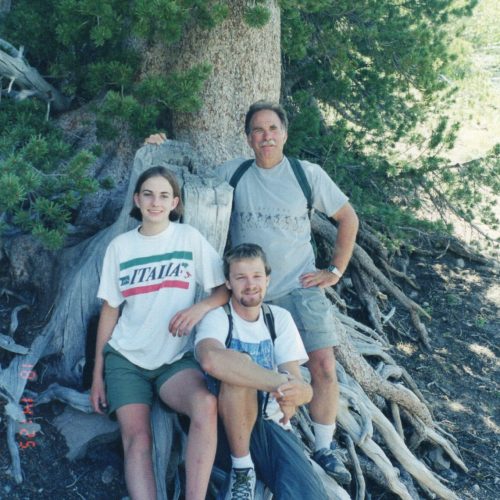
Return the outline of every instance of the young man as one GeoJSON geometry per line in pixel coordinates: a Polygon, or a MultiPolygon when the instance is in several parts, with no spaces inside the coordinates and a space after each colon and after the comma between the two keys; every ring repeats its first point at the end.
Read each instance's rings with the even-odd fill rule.
{"type": "Polygon", "coordinates": [[[202,367],[217,385],[210,384],[219,395],[219,412],[225,432],[218,438],[223,449],[227,438],[232,464],[230,479],[225,495],[226,499],[253,499],[255,484],[255,469],[260,479],[269,487],[277,499],[327,498],[326,493],[297,439],[290,430],[284,430],[299,406],[310,401],[312,397],[312,387],[302,380],[299,365],[307,360],[307,355],[291,316],[286,310],[276,306],[263,310],[262,304],[269,281],[270,269],[262,249],[256,244],[242,244],[227,253],[224,260],[224,270],[226,285],[231,292],[230,309],[218,308],[207,314],[198,327],[195,352],[202,367]],[[276,334],[273,341],[271,329],[276,334]]]}

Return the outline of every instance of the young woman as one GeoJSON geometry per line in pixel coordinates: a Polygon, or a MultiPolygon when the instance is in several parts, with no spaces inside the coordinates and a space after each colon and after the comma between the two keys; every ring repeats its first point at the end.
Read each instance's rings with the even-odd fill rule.
{"type": "Polygon", "coordinates": [[[134,193],[134,208],[130,215],[143,222],[138,228],[120,235],[111,242],[106,251],[98,295],[103,301],[98,328],[91,400],[95,411],[118,417],[124,449],[126,483],[131,499],[156,499],[151,450],[150,408],[155,392],[168,407],[190,418],[186,457],[186,499],[205,499],[216,446],[216,400],[206,388],[202,374],[188,349],[188,334],[207,312],[227,302],[228,293],[224,285],[221,259],[201,234],[192,226],[176,223],[183,211],[178,183],[172,173],[163,167],[153,167],[142,173],[137,182],[134,193]],[[198,303],[194,303],[196,282],[212,294],[198,303]]]}

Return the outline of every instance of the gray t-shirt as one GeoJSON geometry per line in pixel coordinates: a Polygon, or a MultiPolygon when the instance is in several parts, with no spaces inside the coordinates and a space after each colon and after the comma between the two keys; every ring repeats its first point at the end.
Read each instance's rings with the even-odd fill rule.
{"type": "MultiPolygon", "coordinates": [[[[314,252],[310,242],[311,229],[307,211],[307,201],[288,161],[285,157],[282,162],[270,169],[258,168],[254,162],[240,180],[236,188],[235,201],[230,228],[231,241],[233,246],[243,243],[255,243],[260,245],[265,251],[272,269],[270,285],[265,300],[273,300],[301,287],[299,278],[302,274],[315,271],[315,263],[314,252]]],[[[349,200],[330,178],[322,168],[306,161],[301,162],[312,190],[313,208],[330,216],[334,214],[349,200]]],[[[224,163],[216,169],[216,174],[228,182],[237,168],[245,159],[238,158],[224,163]]]]}

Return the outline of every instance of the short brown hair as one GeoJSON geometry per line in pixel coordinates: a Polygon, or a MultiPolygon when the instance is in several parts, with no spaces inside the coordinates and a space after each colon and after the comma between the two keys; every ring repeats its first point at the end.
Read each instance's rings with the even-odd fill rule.
{"type": "Polygon", "coordinates": [[[289,130],[288,129],[288,119],[285,109],[279,104],[268,101],[260,100],[251,105],[248,110],[245,119],[245,132],[247,136],[251,134],[251,122],[254,114],[258,112],[263,110],[267,110],[275,112],[278,116],[285,131],[289,130]]]}
{"type": "MultiPolygon", "coordinates": [[[[162,166],[154,166],[144,171],[137,180],[134,191],[134,195],[140,193],[141,188],[145,181],[153,177],[157,177],[159,176],[164,178],[168,181],[172,188],[174,197],[178,197],[179,201],[175,209],[170,212],[169,217],[169,221],[176,221],[181,219],[184,211],[180,188],[177,180],[173,172],[162,166]]],[[[140,209],[134,205],[129,214],[132,217],[139,221],[142,221],[142,215],[140,209]]]]}
{"type": "Polygon", "coordinates": [[[230,267],[233,262],[250,259],[261,259],[264,265],[266,276],[270,276],[271,269],[264,251],[259,245],[250,243],[243,243],[226,252],[223,261],[223,269],[226,280],[229,280],[230,267]]]}

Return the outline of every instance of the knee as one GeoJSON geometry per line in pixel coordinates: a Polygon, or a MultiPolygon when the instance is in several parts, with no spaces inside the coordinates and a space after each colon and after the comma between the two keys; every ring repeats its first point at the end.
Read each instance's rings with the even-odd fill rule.
{"type": "Polygon", "coordinates": [[[150,430],[145,429],[127,433],[122,433],[122,440],[125,457],[136,454],[147,454],[151,453],[152,445],[152,438],[150,430]]]}
{"type": "Polygon", "coordinates": [[[222,383],[220,389],[218,400],[218,406],[219,414],[223,417],[228,413],[232,413],[235,407],[244,412],[252,414],[257,412],[258,403],[257,396],[257,390],[251,388],[222,383]]]}
{"type": "Polygon", "coordinates": [[[207,391],[204,391],[197,396],[192,415],[190,415],[191,424],[202,426],[211,424],[215,425],[217,417],[217,399],[214,395],[207,391]]]}
{"type": "Polygon", "coordinates": [[[314,356],[311,356],[308,366],[314,383],[337,384],[337,380],[335,364],[335,358],[333,354],[333,350],[329,349],[328,351],[318,353],[314,356]]]}

